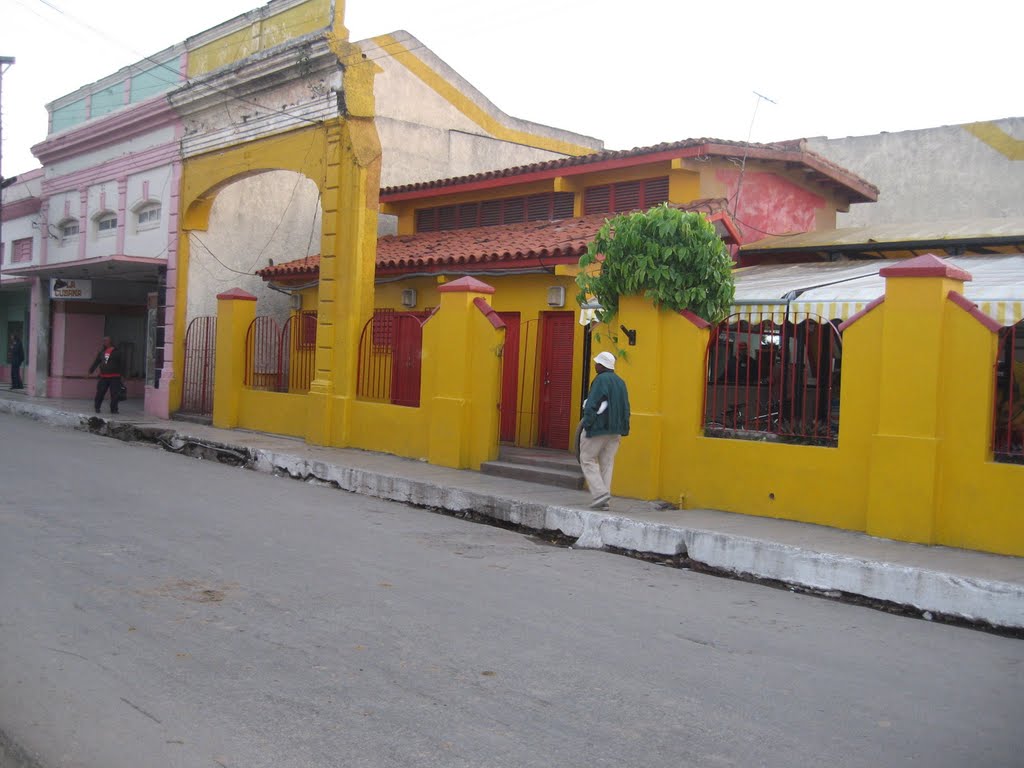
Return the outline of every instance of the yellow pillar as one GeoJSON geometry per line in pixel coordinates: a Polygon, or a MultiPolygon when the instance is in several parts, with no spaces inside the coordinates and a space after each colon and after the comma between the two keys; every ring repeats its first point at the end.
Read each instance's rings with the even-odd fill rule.
{"type": "Polygon", "coordinates": [[[324,445],[344,446],[350,443],[350,407],[355,398],[359,333],[372,310],[376,244],[377,208],[380,171],[380,144],[372,119],[351,118],[328,127],[326,177],[322,194],[323,220],[318,300],[318,320],[315,376],[310,388],[306,437],[309,442],[324,445]]]}
{"type": "Polygon", "coordinates": [[[428,456],[430,463],[448,467],[479,469],[480,463],[497,458],[501,364],[500,356],[505,326],[490,306],[489,297],[495,292],[494,288],[473,278],[466,277],[440,286],[440,309],[424,326],[424,376],[425,388],[430,397],[430,436],[428,456]]]}
{"type": "Polygon", "coordinates": [[[213,425],[222,428],[235,428],[238,424],[239,404],[244,382],[247,332],[255,317],[256,297],[238,288],[217,295],[218,306],[214,384],[213,425]]]}
{"type": "Polygon", "coordinates": [[[871,443],[867,524],[867,532],[874,536],[933,544],[939,499],[940,463],[940,386],[946,298],[951,291],[960,292],[970,275],[930,254],[879,271],[886,280],[879,379],[879,424],[871,443]]]}
{"type": "Polygon", "coordinates": [[[661,372],[663,323],[667,315],[653,306],[650,301],[638,296],[622,296],[619,303],[619,311],[615,320],[618,330],[616,373],[625,381],[629,395],[631,415],[629,436],[623,439],[617,456],[611,491],[614,495],[645,499],[657,499],[660,481],[662,430],[662,399],[664,395],[661,372]],[[622,330],[622,326],[634,333],[635,344],[630,345],[629,336],[622,330]]]}

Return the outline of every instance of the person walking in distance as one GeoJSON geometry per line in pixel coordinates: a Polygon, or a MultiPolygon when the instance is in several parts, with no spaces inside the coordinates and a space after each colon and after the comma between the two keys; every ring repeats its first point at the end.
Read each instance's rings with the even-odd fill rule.
{"type": "Polygon", "coordinates": [[[10,389],[16,390],[24,389],[21,376],[21,368],[24,362],[24,348],[18,334],[11,334],[8,356],[10,367],[11,385],[10,389]]]}
{"type": "Polygon", "coordinates": [[[583,412],[583,431],[580,437],[580,464],[592,497],[591,509],[608,510],[611,497],[610,493],[615,457],[622,437],[629,434],[630,410],[627,387],[624,381],[615,373],[616,357],[608,352],[602,352],[594,358],[597,373],[591,385],[583,412]]]}
{"type": "Polygon", "coordinates": [[[110,396],[110,411],[113,415],[118,413],[119,398],[121,389],[122,361],[120,352],[114,345],[110,337],[105,335],[102,340],[102,346],[89,369],[89,375],[98,368],[99,376],[94,403],[95,413],[100,413],[104,398],[109,390],[110,396]]]}

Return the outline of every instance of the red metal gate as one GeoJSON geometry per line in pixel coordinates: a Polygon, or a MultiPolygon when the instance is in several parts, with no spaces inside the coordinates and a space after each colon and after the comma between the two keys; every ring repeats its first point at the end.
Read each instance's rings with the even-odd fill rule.
{"type": "Polygon", "coordinates": [[[212,415],[216,342],[216,316],[200,316],[191,320],[186,331],[182,367],[182,399],[180,411],[200,415],[212,415]]]}
{"type": "Polygon", "coordinates": [[[280,348],[281,367],[277,388],[279,392],[308,393],[315,374],[315,359],[318,312],[308,310],[292,314],[287,320],[281,333],[280,348]]]}
{"type": "Polygon", "coordinates": [[[568,450],[570,435],[571,395],[572,387],[574,314],[570,312],[546,312],[541,314],[541,352],[540,359],[538,443],[541,447],[568,450]]]}
{"type": "Polygon", "coordinates": [[[430,315],[429,311],[414,313],[397,312],[390,309],[377,309],[364,327],[359,341],[357,380],[357,398],[385,402],[410,407],[418,407],[420,402],[422,346],[422,325],[430,315]]]}
{"type": "Polygon", "coordinates": [[[392,351],[391,382],[391,402],[396,405],[411,407],[418,407],[420,403],[422,344],[422,324],[420,318],[409,314],[397,313],[394,318],[394,342],[392,351]]]}

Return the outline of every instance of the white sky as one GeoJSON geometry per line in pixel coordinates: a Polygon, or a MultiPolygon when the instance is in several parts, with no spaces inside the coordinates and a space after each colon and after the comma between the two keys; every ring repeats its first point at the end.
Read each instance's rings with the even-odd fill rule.
{"type": "MultiPolygon", "coordinates": [[[[355,41],[405,28],[509,115],[601,138],[611,150],[698,137],[762,141],[825,135],[835,137],[898,131],[1024,115],[1024,92],[1019,37],[1024,19],[1024,3],[1002,0],[944,3],[916,0],[735,0],[725,3],[678,0],[524,0],[498,3],[489,0],[347,0],[346,23],[355,41]],[[755,90],[777,102],[758,101],[755,90]]],[[[249,0],[0,0],[0,55],[17,57],[2,80],[3,141],[2,172],[6,177],[38,167],[29,148],[46,137],[46,103],[263,3],[249,0]]]]}

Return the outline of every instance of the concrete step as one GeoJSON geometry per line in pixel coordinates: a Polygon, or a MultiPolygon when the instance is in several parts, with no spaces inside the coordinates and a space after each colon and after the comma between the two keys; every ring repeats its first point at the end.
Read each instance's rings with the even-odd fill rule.
{"type": "Polygon", "coordinates": [[[508,446],[502,446],[499,451],[498,460],[502,462],[570,471],[579,471],[579,464],[574,455],[566,451],[543,449],[520,448],[508,446]]]}
{"type": "Polygon", "coordinates": [[[553,486],[574,489],[582,489],[584,485],[584,478],[578,466],[574,470],[499,461],[481,463],[481,473],[553,486]]]}

